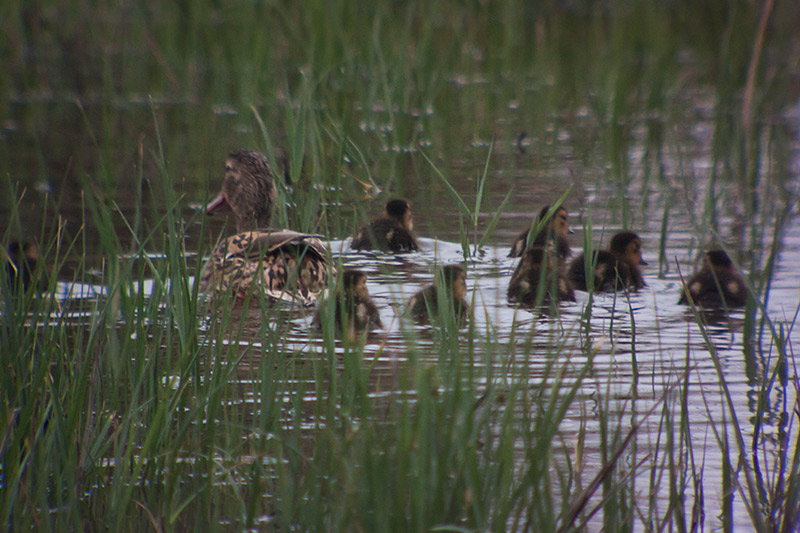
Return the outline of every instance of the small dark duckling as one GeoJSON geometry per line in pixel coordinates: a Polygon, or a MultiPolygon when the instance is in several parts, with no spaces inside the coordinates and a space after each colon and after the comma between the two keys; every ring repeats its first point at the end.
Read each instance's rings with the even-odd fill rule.
{"type": "Polygon", "coordinates": [[[22,242],[14,240],[10,242],[7,248],[6,275],[6,280],[10,287],[13,287],[15,283],[21,283],[24,291],[28,291],[30,287],[39,290],[42,284],[43,279],[36,279],[36,270],[39,259],[38,248],[34,243],[24,241],[22,242]]]}
{"type": "Polygon", "coordinates": [[[389,251],[398,253],[418,251],[419,247],[413,233],[413,224],[410,201],[403,199],[390,199],[386,204],[382,217],[373,221],[359,230],[352,238],[351,249],[358,250],[374,250],[389,251]]]}
{"type": "Polygon", "coordinates": [[[538,292],[541,286],[546,292],[541,296],[541,304],[547,304],[554,301],[575,301],[574,291],[568,280],[560,263],[556,250],[552,245],[550,249],[540,246],[532,246],[525,251],[511,278],[507,293],[507,297],[510,303],[517,303],[528,307],[536,305],[538,292]]]}
{"type": "Polygon", "coordinates": [[[440,303],[447,303],[457,320],[459,327],[465,327],[470,305],[466,301],[467,292],[466,277],[466,270],[458,265],[448,265],[439,268],[436,273],[433,284],[426,287],[415,294],[409,301],[407,305],[407,312],[417,323],[430,323],[436,320],[440,312],[439,307],[440,303]]]}
{"type": "Polygon", "coordinates": [[[287,293],[308,305],[312,303],[327,283],[328,273],[326,249],[320,240],[314,236],[287,230],[270,230],[269,226],[277,193],[269,161],[262,153],[249,150],[239,150],[229,154],[225,166],[225,175],[221,192],[206,207],[207,214],[233,212],[238,233],[219,242],[206,263],[200,277],[200,291],[218,293],[234,289],[238,298],[243,298],[252,283],[256,283],[271,297],[278,299],[287,293]]]}
{"type": "MultiPolygon", "coordinates": [[[[384,328],[377,307],[370,297],[366,283],[368,278],[365,273],[359,270],[349,269],[343,273],[341,284],[334,293],[334,319],[337,333],[342,335],[351,340],[355,339],[360,333],[377,328],[384,328]]],[[[322,326],[327,308],[323,302],[316,313],[313,323],[318,327],[322,326]]]]}
{"type": "MultiPolygon", "coordinates": [[[[556,243],[557,251],[560,261],[565,259],[571,254],[571,249],[567,237],[572,232],[568,224],[568,211],[561,205],[555,212],[546,226],[535,238],[530,246],[536,246],[545,247],[551,240],[556,243]]],[[[521,233],[515,240],[507,257],[521,257],[525,250],[530,228],[521,233]]],[[[539,213],[538,220],[541,221],[545,219],[551,207],[546,205],[539,213]]]]}
{"type": "Polygon", "coordinates": [[[686,283],[679,304],[689,304],[688,295],[699,306],[708,308],[719,307],[725,307],[732,308],[745,306],[748,298],[748,291],[743,277],[736,269],[727,253],[720,249],[714,249],[706,252],[701,270],[693,274],[686,283]]]}
{"type": "MultiPolygon", "coordinates": [[[[593,255],[594,269],[594,290],[598,292],[612,292],[628,288],[636,290],[646,286],[639,268],[640,265],[647,265],[641,254],[641,239],[633,232],[618,232],[611,240],[608,251],[596,250],[593,255]]],[[[584,291],[588,290],[586,275],[586,256],[582,254],[570,263],[568,277],[575,289],[584,291]]]]}

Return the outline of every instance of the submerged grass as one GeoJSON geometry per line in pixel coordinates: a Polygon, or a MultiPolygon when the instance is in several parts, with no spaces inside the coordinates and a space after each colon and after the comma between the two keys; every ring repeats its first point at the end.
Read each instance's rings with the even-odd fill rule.
{"type": "MultiPolygon", "coordinates": [[[[798,315],[777,320],[766,312],[784,233],[798,197],[791,170],[797,147],[782,113],[796,102],[796,5],[735,1],[722,10],[684,2],[480,3],[464,6],[443,0],[396,5],[384,2],[342,2],[94,6],[93,11],[10,1],[3,9],[5,75],[0,81],[4,127],[0,164],[7,196],[2,245],[35,226],[47,288],[41,296],[7,274],[0,279],[0,519],[8,530],[50,529],[177,530],[197,529],[406,530],[698,530],[711,523],[733,530],[743,505],[754,529],[796,531],[800,496],[800,452],[797,447],[798,383],[791,338],[798,315]],[[621,294],[612,307],[610,325],[592,315],[592,293],[580,326],[565,327],[558,316],[532,320],[519,310],[507,339],[489,318],[486,327],[419,329],[403,326],[403,347],[386,370],[373,345],[336,341],[331,322],[304,344],[287,342],[307,316],[252,294],[236,305],[225,297],[207,302],[193,282],[216,234],[190,205],[218,184],[223,153],[242,144],[267,152],[281,176],[276,224],[339,239],[352,232],[362,198],[387,193],[406,196],[423,208],[438,207],[445,194],[456,208],[464,257],[475,259],[508,208],[525,211],[507,174],[555,176],[559,190],[604,191],[613,226],[636,227],[660,211],[659,272],[672,268],[665,243],[683,205],[699,216],[689,238],[698,250],[716,239],[735,250],[758,300],[744,312],[743,342],[754,406],[751,425],[737,408],[705,314],[695,310],[703,342],[687,339],[684,362],[664,354],[660,384],[639,366],[635,312],[621,294]],[[721,459],[722,502],[702,492],[712,447],[721,459]],[[698,352],[711,354],[720,392],[695,380],[698,352]],[[709,425],[700,425],[689,394],[700,388],[709,425]],[[707,145],[708,169],[696,170],[694,138],[707,145]],[[607,364],[631,373],[624,387],[605,372],[607,364]]],[[[593,219],[587,215],[584,248],[591,251],[593,219]]]]}

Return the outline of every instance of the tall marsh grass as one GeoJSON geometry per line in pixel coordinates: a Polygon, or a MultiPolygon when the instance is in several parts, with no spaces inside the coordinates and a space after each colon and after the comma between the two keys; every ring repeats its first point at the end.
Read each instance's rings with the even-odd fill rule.
{"type": "MultiPolygon", "coordinates": [[[[101,3],[91,9],[11,0],[2,8],[3,60],[0,160],[4,194],[2,244],[25,237],[38,242],[46,291],[25,291],[12,275],[0,278],[0,519],[7,530],[184,530],[195,529],[410,530],[700,530],[710,523],[730,532],[744,520],[758,531],[796,531],[800,496],[800,451],[797,446],[798,384],[792,335],[798,316],[771,317],[768,306],[784,233],[796,211],[796,140],[784,113],[796,103],[797,5],[734,1],[722,8],[685,2],[412,2],[200,3],[158,5],[101,3]],[[580,323],[567,325],[554,316],[529,320],[520,309],[507,337],[490,317],[485,328],[402,329],[403,349],[337,340],[329,324],[304,343],[290,342],[306,312],[271,304],[255,293],[237,304],[225,297],[206,301],[193,283],[218,232],[195,207],[219,184],[223,154],[242,144],[268,153],[280,176],[278,225],[340,239],[353,231],[365,200],[387,194],[409,196],[427,227],[442,227],[432,208],[453,204],[465,261],[476,260],[509,209],[526,210],[517,195],[530,173],[580,197],[598,194],[614,226],[635,227],[660,214],[659,275],[675,268],[666,245],[676,221],[698,220],[687,238],[694,251],[717,239],[734,249],[758,300],[743,312],[742,334],[753,410],[739,412],[709,316],[693,309],[702,339],[688,338],[683,362],[661,353],[666,371],[650,376],[638,357],[636,314],[623,294],[614,303],[613,323],[597,336],[591,293],[580,323]],[[721,502],[703,492],[712,449],[720,460],[721,502]],[[719,382],[700,383],[694,352],[709,353],[719,382]],[[609,366],[629,373],[624,388],[605,371],[609,366]],[[696,166],[695,139],[709,166],[696,166]],[[703,406],[688,399],[700,387],[703,406]]],[[[488,314],[475,293],[472,312],[488,314]]],[[[590,212],[584,248],[592,247],[590,212]]]]}

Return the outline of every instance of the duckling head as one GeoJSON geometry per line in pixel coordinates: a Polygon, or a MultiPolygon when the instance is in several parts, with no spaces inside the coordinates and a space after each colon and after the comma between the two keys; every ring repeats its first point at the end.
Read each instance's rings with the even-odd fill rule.
{"type": "Polygon", "coordinates": [[[641,240],[635,233],[629,232],[621,232],[614,235],[609,246],[609,251],[619,260],[632,266],[639,265],[645,265],[649,264],[643,258],[641,252],[641,240]]]}
{"type": "Polygon", "coordinates": [[[350,269],[343,272],[342,284],[344,291],[350,293],[364,297],[368,297],[368,291],[366,283],[367,277],[363,271],[354,269],[350,269]]]}
{"type": "Polygon", "coordinates": [[[714,269],[728,270],[733,268],[733,262],[725,251],[721,249],[713,249],[707,251],[705,255],[704,261],[707,266],[714,269]]]}
{"type": "Polygon", "coordinates": [[[272,171],[268,159],[261,153],[250,150],[239,150],[230,153],[225,164],[225,175],[221,191],[206,207],[206,213],[211,214],[233,212],[238,232],[269,228],[273,207],[277,194],[272,171]]]}
{"type": "Polygon", "coordinates": [[[413,223],[411,211],[411,205],[408,200],[399,198],[391,199],[386,203],[383,216],[397,220],[408,232],[413,231],[413,223]]]}
{"type": "MultiPolygon", "coordinates": [[[[568,222],[568,212],[566,208],[560,205],[550,220],[549,225],[551,232],[560,237],[565,237],[573,232],[570,228],[568,222]]],[[[550,206],[546,204],[539,213],[539,221],[544,220],[550,210],[550,206]]]]}
{"type": "Polygon", "coordinates": [[[456,299],[465,299],[467,295],[466,274],[466,270],[459,265],[447,265],[440,268],[437,274],[437,284],[442,287],[456,299]]]}

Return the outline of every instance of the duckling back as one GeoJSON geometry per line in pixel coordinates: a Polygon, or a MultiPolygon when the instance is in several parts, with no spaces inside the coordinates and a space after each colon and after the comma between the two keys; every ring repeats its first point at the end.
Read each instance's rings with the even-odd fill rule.
{"type": "Polygon", "coordinates": [[[376,250],[393,252],[398,253],[413,252],[418,250],[418,246],[416,240],[413,235],[394,220],[389,218],[382,218],[371,222],[370,224],[360,229],[353,237],[351,244],[351,249],[356,250],[376,250]]]}
{"type": "Polygon", "coordinates": [[[466,300],[466,271],[458,265],[448,265],[438,270],[433,284],[426,287],[415,294],[409,301],[406,307],[406,313],[419,323],[430,323],[446,317],[451,313],[459,327],[466,325],[466,320],[469,313],[469,305],[466,300]]]}
{"type": "Polygon", "coordinates": [[[722,250],[711,250],[706,253],[703,267],[689,278],[678,304],[689,304],[688,294],[697,305],[707,308],[720,308],[725,307],[732,308],[745,306],[748,298],[748,291],[744,279],[736,269],[726,252],[722,250]]]}
{"type": "Polygon", "coordinates": [[[636,290],[646,286],[638,265],[647,265],[641,256],[641,240],[637,235],[631,232],[619,232],[612,238],[608,251],[600,250],[593,251],[590,262],[583,253],[572,261],[569,267],[567,275],[573,287],[578,290],[588,291],[590,286],[587,279],[587,269],[592,277],[592,288],[598,292],[612,292],[629,288],[636,290]]]}
{"type": "Polygon", "coordinates": [[[417,251],[419,247],[413,234],[413,223],[410,204],[406,199],[389,199],[386,205],[382,217],[373,221],[359,230],[353,237],[351,243],[351,249],[358,250],[376,250],[400,253],[417,251]]]}
{"type": "Polygon", "coordinates": [[[562,265],[557,250],[536,246],[527,249],[523,255],[512,276],[507,293],[507,297],[510,303],[516,303],[526,306],[532,306],[560,301],[575,301],[574,291],[564,273],[562,265]]]}
{"type": "MultiPolygon", "coordinates": [[[[334,294],[334,322],[337,334],[342,335],[352,340],[359,334],[374,329],[383,327],[377,307],[370,297],[366,284],[366,274],[359,270],[349,269],[344,272],[341,281],[334,294]]],[[[324,324],[324,316],[329,309],[324,302],[315,314],[314,323],[318,328],[324,324]]]]}

